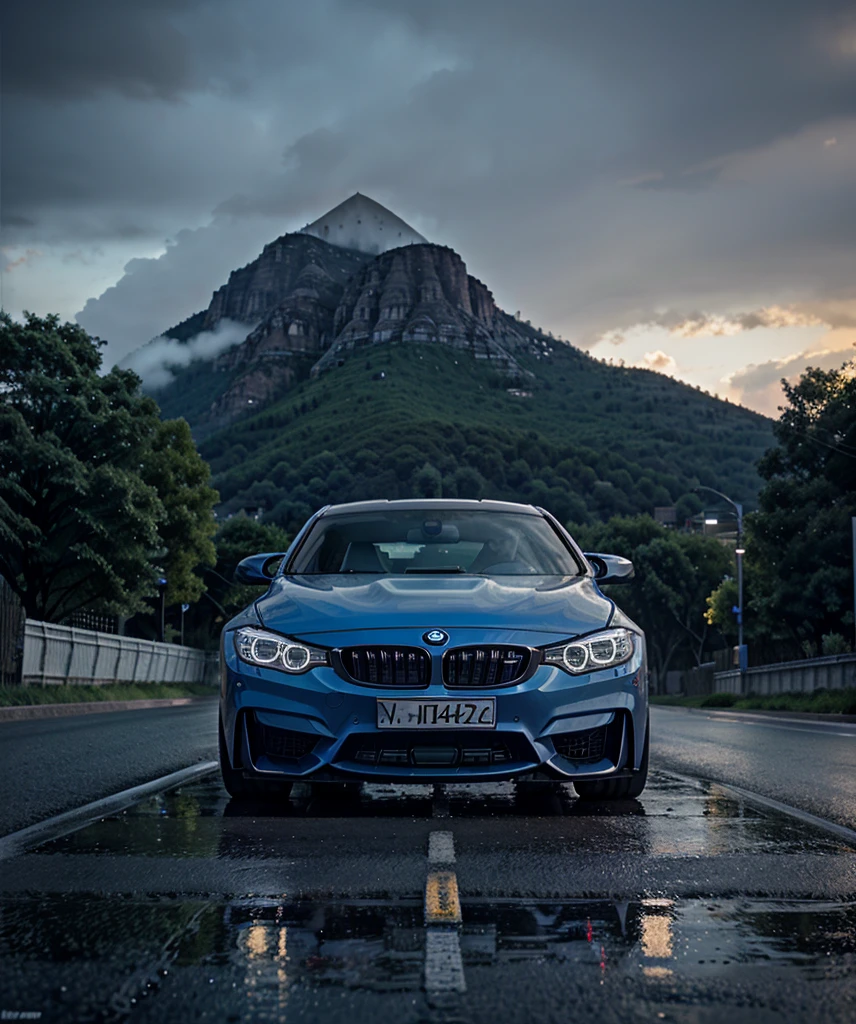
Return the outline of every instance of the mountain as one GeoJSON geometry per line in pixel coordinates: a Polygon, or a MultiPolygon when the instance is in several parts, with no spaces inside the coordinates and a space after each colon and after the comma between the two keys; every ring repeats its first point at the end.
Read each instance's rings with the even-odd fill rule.
{"type": "Polygon", "coordinates": [[[362,268],[347,286],[336,311],[333,328],[335,339],[313,369],[313,375],[332,368],[357,351],[380,343],[403,342],[441,343],[467,352],[476,358],[491,360],[505,371],[520,374],[520,368],[511,354],[511,349],[527,346],[526,339],[512,326],[513,321],[495,307],[492,295],[484,285],[468,274],[463,260],[451,249],[425,243],[410,245],[387,252],[362,268]]]}
{"type": "Polygon", "coordinates": [[[242,507],[264,507],[267,517],[292,529],[319,504],[367,497],[424,494],[517,498],[547,505],[565,519],[580,521],[677,505],[679,518],[701,506],[690,490],[699,484],[715,487],[751,505],[760,483],[753,465],[772,441],[770,420],[652,371],[607,365],[500,310],[487,287],[469,274],[461,257],[448,247],[431,244],[388,210],[358,193],[299,232],[281,236],[214,293],[209,307],[164,333],[179,347],[229,323],[245,340],[174,370],[173,382],[155,394],[166,416],[186,416],[213,471],[226,514],[242,507]]]}
{"type": "Polygon", "coordinates": [[[730,405],[662,375],[601,364],[569,346],[555,346],[551,355],[519,355],[527,385],[510,387],[506,375],[447,346],[415,343],[380,345],[360,359],[351,359],[329,373],[304,381],[266,408],[202,439],[199,450],[209,463],[227,515],[242,508],[264,508],[267,517],[293,531],[317,506],[368,497],[445,496],[506,498],[544,505],[565,521],[583,522],[676,505],[679,522],[703,506],[690,490],[699,484],[710,485],[750,504],[759,489],[754,463],[770,443],[769,421],[751,411],[730,405]]]}
{"type": "Polygon", "coordinates": [[[380,204],[358,192],[312,223],[303,228],[301,233],[314,236],[339,247],[376,255],[406,245],[425,243],[426,239],[407,224],[380,204]]]}

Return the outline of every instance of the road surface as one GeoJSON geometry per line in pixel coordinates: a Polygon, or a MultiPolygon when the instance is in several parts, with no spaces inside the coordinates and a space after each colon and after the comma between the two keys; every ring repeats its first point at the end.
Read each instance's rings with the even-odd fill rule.
{"type": "Polygon", "coordinates": [[[0,722],[0,836],[28,826],[46,818],[200,761],[211,760],[217,756],[217,699],[201,703],[175,707],[20,721],[0,722]]]}
{"type": "Polygon", "coordinates": [[[652,707],[652,764],[738,786],[856,829],[856,723],[829,722],[721,712],[708,712],[668,707],[652,707]]]}
{"type": "MultiPolygon", "coordinates": [[[[856,1001],[856,859],[853,845],[830,833],[732,794],[716,784],[677,778],[668,767],[709,773],[718,750],[720,770],[753,772],[753,748],[765,743],[779,761],[759,775],[761,785],[793,804],[795,791],[774,790],[776,771],[788,763],[784,736],[822,750],[831,741],[829,764],[846,763],[854,740],[779,729],[764,741],[746,727],[656,709],[651,783],[640,800],[607,805],[581,803],[568,785],[537,797],[521,797],[510,783],[452,787],[371,785],[355,796],[319,797],[298,785],[289,801],[269,804],[230,801],[216,774],[156,795],[0,862],[0,1014],[40,1014],[40,1021],[325,1021],[352,1024],[388,1019],[404,1024],[471,1022],[678,1021],[696,1024],[822,1020],[849,1024],[856,1001]]],[[[170,734],[178,751],[197,733],[196,753],[210,753],[203,740],[211,709],[187,708],[157,719],[157,743],[170,734]]],[[[142,749],[151,713],[139,711],[135,734],[142,749]]],[[[69,755],[87,736],[81,724],[74,740],[54,742],[69,755]]],[[[100,776],[108,784],[115,753],[105,757],[100,776]]],[[[178,763],[170,750],[163,770],[178,763]]],[[[746,774],[733,779],[749,789],[746,774]]]]}

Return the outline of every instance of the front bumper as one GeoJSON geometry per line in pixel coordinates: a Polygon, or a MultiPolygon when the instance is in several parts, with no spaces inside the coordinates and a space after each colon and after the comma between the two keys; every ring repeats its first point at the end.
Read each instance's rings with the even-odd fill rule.
{"type": "MultiPolygon", "coordinates": [[[[642,637],[632,660],[623,666],[575,676],[543,663],[518,685],[489,689],[448,690],[442,683],[440,660],[444,650],[432,650],[431,683],[423,689],[379,689],[345,680],[331,667],[323,665],[299,676],[249,665],[237,659],[230,631],[222,639],[221,722],[231,763],[251,778],[302,781],[482,782],[529,776],[569,781],[621,777],[640,767],[647,718],[647,670],[642,637]],[[495,697],[496,723],[495,729],[399,730],[377,728],[377,700],[397,699],[467,699],[495,697]]],[[[493,643],[539,647],[558,641],[554,635],[495,630],[487,639],[484,631],[455,630],[453,646],[493,643]]],[[[373,630],[370,643],[425,646],[410,630],[373,630]]],[[[303,638],[315,645],[330,647],[370,641],[345,634],[303,638]]]]}

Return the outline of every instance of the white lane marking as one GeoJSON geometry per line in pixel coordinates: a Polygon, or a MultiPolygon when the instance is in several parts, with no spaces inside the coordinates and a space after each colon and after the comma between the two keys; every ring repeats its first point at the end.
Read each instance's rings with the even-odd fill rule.
{"type": "Polygon", "coordinates": [[[428,994],[433,995],[456,992],[464,992],[466,988],[459,938],[457,931],[428,928],[426,934],[425,987],[428,994]]]}
{"type": "Polygon", "coordinates": [[[201,778],[218,770],[218,762],[212,761],[193,765],[139,786],[133,787],[66,812],[0,838],[0,860],[11,858],[25,852],[29,848],[60,837],[85,826],[98,818],[114,814],[149,796],[201,778]]]}
{"type": "Polygon", "coordinates": [[[840,737],[856,738],[856,732],[840,732],[836,730],[842,727],[841,723],[812,723],[811,725],[789,724],[798,721],[793,719],[786,719],[773,722],[755,719],[751,720],[744,720],[735,718],[706,715],[706,720],[729,724],[737,724],[743,726],[751,726],[792,731],[800,733],[809,733],[840,737]]]}
{"type": "Polygon", "coordinates": [[[668,770],[656,768],[657,772],[698,788],[704,783],[713,785],[746,801],[795,818],[814,827],[831,833],[851,844],[856,845],[856,831],[781,802],[744,789],[737,786],[700,776],[687,776],[668,770]]]}
{"type": "Polygon", "coordinates": [[[429,864],[455,864],[455,857],[453,833],[448,831],[437,831],[429,833],[428,856],[429,864]]]}
{"type": "MultiPolygon", "coordinates": [[[[757,724],[772,728],[785,724],[801,728],[794,731],[813,731],[828,734],[830,730],[852,727],[853,721],[836,719],[831,712],[828,720],[786,716],[779,717],[772,714],[761,714],[748,711],[721,710],[709,708],[695,708],[665,705],[653,705],[658,711],[677,712],[685,712],[692,716],[702,716],[710,721],[720,721],[738,724],[757,724]]],[[[840,735],[851,736],[855,733],[845,733],[840,735]]]]}
{"type": "MultiPolygon", "coordinates": [[[[829,737],[856,738],[856,732],[843,732],[833,731],[829,729],[798,727],[786,725],[781,725],[777,728],[788,731],[817,734],[829,737]]],[[[770,728],[766,723],[756,722],[752,722],[747,724],[770,728]]]]}
{"type": "Polygon", "coordinates": [[[424,904],[426,928],[425,963],[425,989],[430,998],[464,992],[466,987],[458,930],[461,920],[461,914],[456,875],[452,870],[436,870],[441,866],[446,868],[455,863],[454,837],[452,831],[436,831],[429,833],[428,850],[429,871],[426,883],[424,904]]]}

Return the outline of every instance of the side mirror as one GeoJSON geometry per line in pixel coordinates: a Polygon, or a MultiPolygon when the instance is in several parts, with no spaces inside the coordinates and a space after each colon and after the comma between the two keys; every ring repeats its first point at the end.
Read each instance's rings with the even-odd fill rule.
{"type": "Polygon", "coordinates": [[[585,556],[591,564],[595,573],[595,578],[599,584],[611,584],[628,582],[634,578],[635,572],[632,561],[617,555],[585,552],[585,556]]]}
{"type": "Polygon", "coordinates": [[[248,584],[259,584],[268,585],[275,576],[285,553],[261,553],[243,559],[236,567],[234,573],[234,580],[239,583],[248,584]]]}

